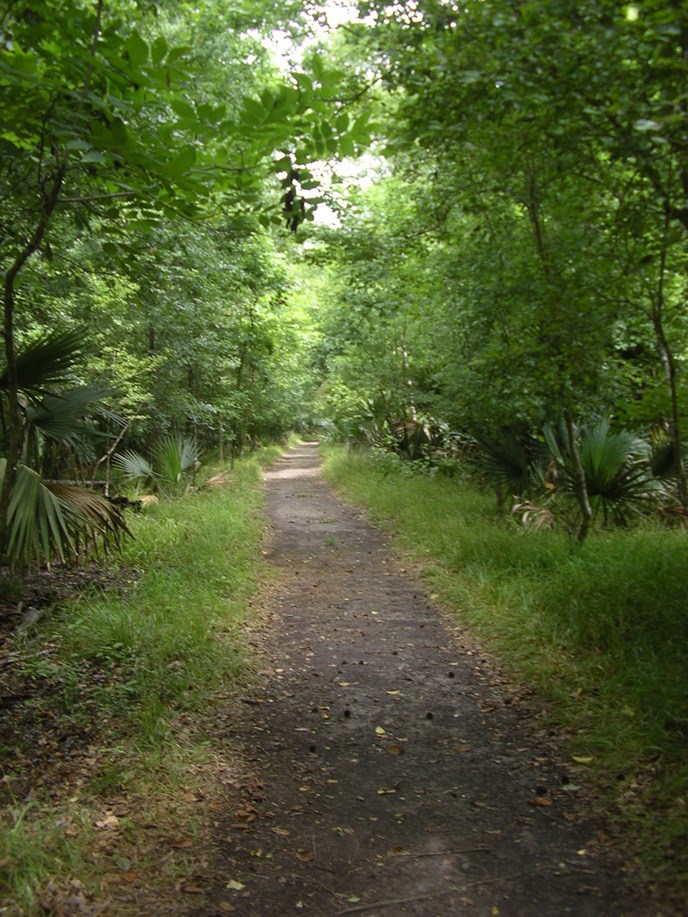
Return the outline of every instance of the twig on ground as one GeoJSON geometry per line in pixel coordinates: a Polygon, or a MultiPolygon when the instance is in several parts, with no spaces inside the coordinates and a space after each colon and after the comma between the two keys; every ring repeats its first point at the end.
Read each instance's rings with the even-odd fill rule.
{"type": "Polygon", "coordinates": [[[357,905],[351,908],[338,912],[338,917],[358,913],[362,913],[366,911],[381,908],[396,906],[418,901],[427,900],[437,897],[437,893],[428,894],[373,902],[366,904],[357,905]]]}
{"type": "Polygon", "coordinates": [[[489,848],[482,846],[460,849],[451,849],[438,851],[414,853],[406,853],[398,854],[399,857],[412,859],[417,858],[441,856],[461,854],[466,854],[474,852],[490,852],[489,848]]]}

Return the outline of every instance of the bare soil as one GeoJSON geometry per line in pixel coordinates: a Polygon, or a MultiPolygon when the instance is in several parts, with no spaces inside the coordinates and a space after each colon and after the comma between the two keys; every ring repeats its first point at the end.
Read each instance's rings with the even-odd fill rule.
{"type": "Polygon", "coordinates": [[[556,737],[544,738],[534,725],[532,703],[523,700],[424,593],[418,581],[396,559],[386,539],[356,509],[343,505],[320,477],[317,445],[309,442],[283,457],[265,476],[271,527],[270,559],[280,573],[272,603],[270,628],[265,635],[268,664],[232,719],[221,718],[222,739],[241,756],[250,779],[227,790],[226,811],[217,822],[218,854],[210,865],[211,892],[202,908],[185,910],[198,915],[427,915],[499,915],[503,917],[670,914],[637,887],[623,857],[623,843],[610,830],[560,759],[556,737]]]}

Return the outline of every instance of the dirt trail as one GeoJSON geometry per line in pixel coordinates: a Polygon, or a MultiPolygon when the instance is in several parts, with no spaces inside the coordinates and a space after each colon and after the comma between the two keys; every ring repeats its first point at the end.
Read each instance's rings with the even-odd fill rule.
{"type": "Polygon", "coordinates": [[[240,750],[255,780],[228,801],[228,821],[222,826],[216,888],[202,914],[273,915],[485,915],[554,917],[558,915],[656,915],[660,910],[632,894],[605,851],[591,842],[599,826],[586,819],[582,800],[561,788],[569,779],[530,731],[523,714],[476,659],[460,649],[456,633],[390,553],[387,541],[352,508],[343,506],[319,476],[317,445],[306,443],[285,456],[266,474],[269,512],[273,529],[271,560],[281,571],[268,647],[272,663],[244,704],[226,740],[240,750]]]}

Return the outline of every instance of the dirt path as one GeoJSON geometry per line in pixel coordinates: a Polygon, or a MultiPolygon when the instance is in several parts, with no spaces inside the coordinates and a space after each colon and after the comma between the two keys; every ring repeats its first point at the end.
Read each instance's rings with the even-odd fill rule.
{"type": "Polygon", "coordinates": [[[472,657],[462,651],[446,621],[394,559],[384,538],[352,508],[343,506],[319,476],[316,444],[305,444],[281,459],[266,475],[272,528],[271,560],[281,571],[269,648],[273,661],[226,739],[241,751],[255,781],[227,801],[232,815],[221,828],[221,850],[215,867],[217,886],[203,914],[272,915],[308,914],[319,915],[538,915],[656,915],[660,911],[633,895],[593,838],[598,829],[581,810],[584,802],[562,788],[569,778],[530,733],[522,715],[472,657]]]}

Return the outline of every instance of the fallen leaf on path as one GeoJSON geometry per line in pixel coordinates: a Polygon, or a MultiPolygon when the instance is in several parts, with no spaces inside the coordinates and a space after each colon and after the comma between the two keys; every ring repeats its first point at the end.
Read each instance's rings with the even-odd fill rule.
{"type": "Polygon", "coordinates": [[[222,913],[232,913],[236,910],[230,903],[225,901],[220,901],[216,909],[222,913]]]}
{"type": "Polygon", "coordinates": [[[553,800],[549,797],[545,796],[537,796],[530,800],[529,799],[529,804],[534,806],[547,807],[551,806],[553,804],[553,800]]]}
{"type": "Polygon", "coordinates": [[[397,790],[393,788],[380,788],[376,791],[378,795],[386,795],[393,794],[397,792],[397,790]]]}
{"type": "Polygon", "coordinates": [[[180,889],[183,893],[190,894],[203,894],[204,889],[197,885],[183,885],[180,889]]]}
{"type": "Polygon", "coordinates": [[[460,745],[455,747],[455,752],[460,753],[466,753],[471,751],[471,748],[468,746],[464,746],[460,745]]]}
{"type": "Polygon", "coordinates": [[[391,696],[395,696],[401,694],[400,690],[389,690],[385,693],[391,696]]]}
{"type": "Polygon", "coordinates": [[[572,758],[576,763],[583,764],[589,764],[593,762],[593,757],[589,757],[577,756],[573,755],[572,758]]]}
{"type": "Polygon", "coordinates": [[[233,879],[230,879],[226,884],[225,888],[238,891],[245,889],[245,884],[233,879]]]}
{"type": "Polygon", "coordinates": [[[171,842],[170,846],[175,849],[187,849],[193,846],[193,842],[188,839],[181,839],[171,842]]]}
{"type": "Polygon", "coordinates": [[[132,883],[135,881],[138,875],[137,871],[126,871],[121,874],[121,877],[125,882],[132,883]]]}
{"type": "Polygon", "coordinates": [[[310,850],[298,850],[296,854],[299,859],[303,862],[310,862],[314,860],[314,853],[310,850]]]}
{"type": "Polygon", "coordinates": [[[290,832],[287,830],[282,828],[276,827],[272,827],[270,830],[277,835],[282,836],[289,836],[290,832]]]}
{"type": "Polygon", "coordinates": [[[405,753],[405,749],[401,746],[397,745],[390,745],[385,748],[387,753],[400,755],[405,753]]]}
{"type": "Polygon", "coordinates": [[[383,736],[381,735],[386,735],[386,731],[383,727],[379,726],[375,726],[375,733],[378,735],[383,736]]]}
{"type": "Polygon", "coordinates": [[[102,830],[119,826],[120,821],[118,817],[112,814],[110,814],[99,820],[95,822],[95,827],[102,830]]]}

